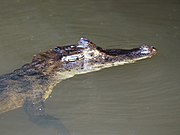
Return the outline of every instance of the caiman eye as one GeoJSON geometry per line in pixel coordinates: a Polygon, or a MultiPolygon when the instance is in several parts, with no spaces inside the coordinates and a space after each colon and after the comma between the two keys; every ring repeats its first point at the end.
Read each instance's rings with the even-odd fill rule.
{"type": "Polygon", "coordinates": [[[93,57],[94,55],[94,53],[91,53],[90,56],[93,57]]]}

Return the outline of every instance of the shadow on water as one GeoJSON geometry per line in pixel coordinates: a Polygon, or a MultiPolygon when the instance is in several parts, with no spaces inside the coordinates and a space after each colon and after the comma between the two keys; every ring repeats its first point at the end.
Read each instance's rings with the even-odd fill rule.
{"type": "Polygon", "coordinates": [[[28,117],[30,120],[31,121],[38,126],[42,128],[47,128],[51,127],[56,129],[57,131],[57,135],[70,135],[70,134],[69,130],[65,127],[63,123],[62,123],[60,118],[57,118],[53,116],[47,114],[45,110],[45,107],[44,102],[40,102],[40,103],[35,105],[30,102],[26,101],[23,108],[25,112],[28,116],[28,117]]]}

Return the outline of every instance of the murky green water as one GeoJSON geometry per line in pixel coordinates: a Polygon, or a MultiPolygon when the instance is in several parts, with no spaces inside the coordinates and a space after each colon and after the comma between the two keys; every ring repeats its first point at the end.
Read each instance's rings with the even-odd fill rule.
{"type": "Polygon", "coordinates": [[[32,56],[38,52],[47,50],[59,44],[72,44],[77,42],[81,36],[87,37],[100,46],[110,48],[129,48],[138,46],[142,43],[153,44],[159,51],[158,56],[147,60],[132,64],[106,69],[99,72],[76,76],[75,77],[64,81],[55,88],[50,99],[47,100],[46,107],[48,113],[60,119],[58,123],[47,121],[40,123],[34,122],[29,119],[22,109],[18,109],[4,114],[0,116],[0,134],[5,135],[63,135],[61,134],[70,135],[180,135],[180,86],[179,82],[180,78],[180,57],[179,53],[180,47],[180,0],[150,0],[138,0],[134,1],[126,0],[75,0],[30,0],[32,1],[18,0],[12,1],[8,0],[0,1],[0,74],[8,73],[26,63],[31,61],[32,56]]]}

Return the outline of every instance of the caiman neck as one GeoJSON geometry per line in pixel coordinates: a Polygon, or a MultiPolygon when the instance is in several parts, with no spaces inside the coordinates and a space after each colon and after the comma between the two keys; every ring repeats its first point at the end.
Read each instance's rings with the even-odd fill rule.
{"type": "Polygon", "coordinates": [[[21,68],[14,71],[11,76],[12,76],[14,80],[23,84],[24,81],[28,82],[28,85],[21,85],[23,86],[22,91],[26,91],[27,95],[26,93],[27,97],[29,95],[30,98],[33,99],[36,97],[38,97],[45,100],[48,98],[51,93],[54,86],[62,80],[63,79],[57,79],[54,74],[45,74],[41,71],[35,68],[33,64],[32,66],[32,63],[22,66],[21,68]]]}

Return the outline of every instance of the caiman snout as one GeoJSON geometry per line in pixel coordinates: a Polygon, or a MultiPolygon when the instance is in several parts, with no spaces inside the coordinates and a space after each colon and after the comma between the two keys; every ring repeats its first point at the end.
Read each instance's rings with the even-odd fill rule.
{"type": "Polygon", "coordinates": [[[140,45],[140,53],[143,55],[149,55],[149,57],[151,57],[157,54],[157,49],[153,46],[146,45],[142,45],[141,47],[140,45]]]}

